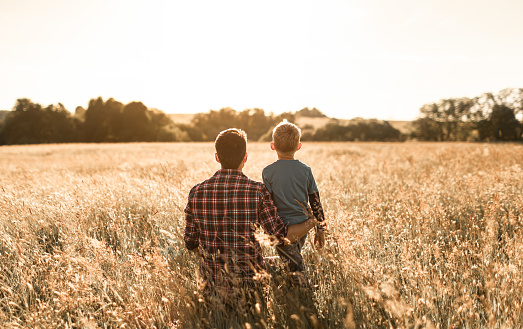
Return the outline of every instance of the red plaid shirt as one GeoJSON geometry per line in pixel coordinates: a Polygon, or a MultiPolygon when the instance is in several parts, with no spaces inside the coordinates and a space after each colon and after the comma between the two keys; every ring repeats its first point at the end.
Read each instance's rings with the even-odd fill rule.
{"type": "Polygon", "coordinates": [[[221,169],[210,178],[192,188],[189,194],[188,201],[185,211],[186,224],[184,238],[186,246],[190,251],[198,247],[202,255],[201,272],[204,278],[217,286],[230,290],[236,285],[252,278],[257,271],[263,268],[263,257],[261,247],[254,235],[255,226],[261,226],[265,232],[281,240],[287,235],[287,227],[280,218],[269,192],[263,183],[252,180],[243,174],[241,170],[229,169],[221,169]]]}

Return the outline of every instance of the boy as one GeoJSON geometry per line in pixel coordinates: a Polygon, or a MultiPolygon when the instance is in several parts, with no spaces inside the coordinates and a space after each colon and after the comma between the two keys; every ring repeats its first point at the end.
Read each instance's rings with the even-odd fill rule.
{"type": "MultiPolygon", "coordinates": [[[[280,216],[287,225],[302,223],[308,219],[301,204],[306,205],[308,201],[313,213],[318,222],[314,242],[319,248],[323,247],[325,240],[325,227],[324,216],[316,183],[310,167],[293,157],[301,147],[301,129],[295,125],[284,120],[273,129],[271,149],[276,151],[278,160],[264,168],[262,172],[262,180],[271,194],[280,216]]],[[[290,244],[278,246],[277,250],[280,257],[297,280],[301,281],[305,269],[301,252],[306,239],[306,235],[290,244]]]]}

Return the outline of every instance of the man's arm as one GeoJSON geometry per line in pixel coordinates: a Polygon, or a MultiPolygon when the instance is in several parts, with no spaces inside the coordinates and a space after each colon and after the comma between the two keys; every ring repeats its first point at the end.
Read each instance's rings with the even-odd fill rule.
{"type": "Polygon", "coordinates": [[[203,256],[202,255],[198,247],[195,248],[191,250],[189,250],[199,256],[203,256]]]}
{"type": "Polygon", "coordinates": [[[310,218],[306,221],[298,224],[290,225],[288,227],[288,232],[286,236],[286,239],[291,243],[295,242],[296,241],[308,233],[309,230],[316,226],[318,222],[317,221],[314,217],[308,217],[310,218]]]}
{"type": "Polygon", "coordinates": [[[288,227],[279,216],[275,205],[269,191],[264,184],[260,192],[260,202],[258,210],[258,222],[266,233],[274,237],[282,243],[288,234],[288,227]]]}
{"type": "Polygon", "coordinates": [[[191,209],[188,203],[185,209],[185,219],[186,223],[185,227],[184,236],[185,245],[187,249],[194,252],[198,252],[199,242],[199,231],[193,217],[191,209]]]}

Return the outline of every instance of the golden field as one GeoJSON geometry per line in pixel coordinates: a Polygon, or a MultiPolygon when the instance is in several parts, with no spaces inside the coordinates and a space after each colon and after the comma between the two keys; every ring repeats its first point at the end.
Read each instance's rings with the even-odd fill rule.
{"type": "MultiPolygon", "coordinates": [[[[327,245],[317,252],[307,241],[304,252],[318,316],[317,321],[307,322],[302,307],[285,307],[288,302],[273,283],[267,293],[269,313],[263,320],[253,324],[222,318],[219,326],[238,328],[292,328],[313,325],[334,328],[523,328],[523,145],[505,144],[413,143],[306,143],[296,156],[313,168],[329,226],[327,245]]],[[[207,178],[217,170],[212,143],[138,143],[134,144],[86,144],[11,146],[0,146],[0,327],[32,328],[194,328],[217,325],[217,319],[200,313],[196,256],[186,251],[183,244],[184,210],[187,194],[193,185],[207,178]]],[[[249,177],[260,180],[262,168],[276,159],[268,144],[250,143],[248,147],[249,158],[244,171],[249,177]]],[[[275,255],[271,247],[265,247],[268,255],[275,255]]]]}

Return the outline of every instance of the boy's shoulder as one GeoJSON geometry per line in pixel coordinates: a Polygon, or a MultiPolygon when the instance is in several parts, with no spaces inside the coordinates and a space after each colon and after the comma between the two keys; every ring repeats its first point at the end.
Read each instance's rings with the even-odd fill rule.
{"type": "Polygon", "coordinates": [[[297,160],[297,161],[299,165],[299,166],[304,167],[310,169],[311,167],[305,163],[300,160],[297,160]]]}
{"type": "Polygon", "coordinates": [[[275,161],[270,164],[264,167],[263,170],[264,171],[268,170],[272,168],[276,167],[276,165],[277,161],[275,161]]]}
{"type": "Polygon", "coordinates": [[[291,171],[293,172],[297,170],[300,171],[312,171],[311,167],[299,160],[278,160],[268,165],[262,170],[262,174],[267,174],[282,171],[291,171]]]}
{"type": "Polygon", "coordinates": [[[309,166],[300,160],[298,159],[294,159],[296,160],[278,160],[266,166],[265,168],[270,168],[289,167],[299,167],[310,168],[310,166],[309,166]]]}

